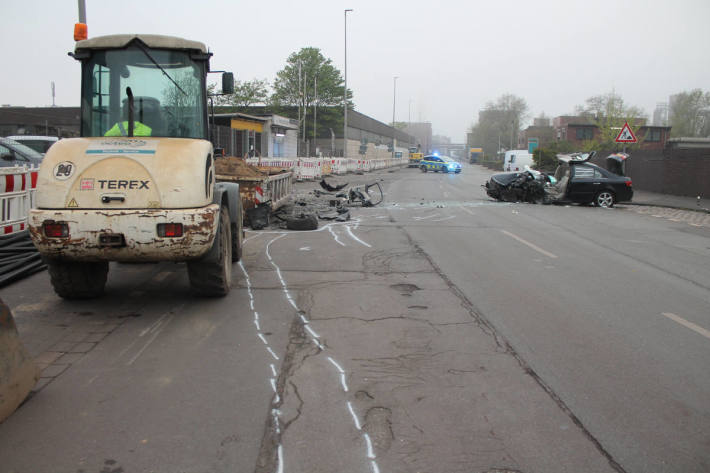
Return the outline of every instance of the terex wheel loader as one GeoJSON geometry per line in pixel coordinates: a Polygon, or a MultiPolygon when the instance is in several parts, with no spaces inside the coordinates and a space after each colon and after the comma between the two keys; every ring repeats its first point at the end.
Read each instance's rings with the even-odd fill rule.
{"type": "MultiPolygon", "coordinates": [[[[48,264],[52,285],[59,296],[66,298],[86,298],[99,296],[103,292],[110,261],[127,262],[186,261],[191,286],[198,293],[211,296],[226,295],[230,289],[232,263],[240,257],[243,238],[241,202],[238,183],[216,183],[213,146],[209,139],[206,79],[211,55],[203,43],[159,35],[112,35],[78,41],[72,56],[81,62],[81,138],[60,140],[48,151],[39,172],[35,209],[30,212],[30,231],[33,241],[48,264]]],[[[224,93],[233,90],[233,75],[226,73],[222,76],[224,93]]]]}

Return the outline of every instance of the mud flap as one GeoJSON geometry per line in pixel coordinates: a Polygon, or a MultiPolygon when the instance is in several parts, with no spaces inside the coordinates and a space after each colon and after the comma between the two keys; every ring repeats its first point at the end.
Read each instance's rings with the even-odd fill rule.
{"type": "Polygon", "coordinates": [[[20,341],[18,332],[11,312],[0,298],[0,423],[10,416],[26,397],[39,379],[40,371],[31,359],[28,353],[20,341]]]}

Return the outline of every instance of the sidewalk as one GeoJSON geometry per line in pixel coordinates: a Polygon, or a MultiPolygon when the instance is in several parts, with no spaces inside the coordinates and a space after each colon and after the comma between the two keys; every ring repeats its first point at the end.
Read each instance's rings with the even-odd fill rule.
{"type": "Polygon", "coordinates": [[[626,204],[648,206],[656,206],[692,210],[710,213],[710,198],[702,198],[699,200],[695,197],[691,197],[681,196],[651,192],[634,189],[633,200],[629,203],[623,203],[626,204]]]}

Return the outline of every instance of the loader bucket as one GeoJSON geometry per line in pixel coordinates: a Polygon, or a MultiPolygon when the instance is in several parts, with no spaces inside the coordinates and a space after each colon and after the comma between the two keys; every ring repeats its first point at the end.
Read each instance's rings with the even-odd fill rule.
{"type": "Polygon", "coordinates": [[[39,369],[34,363],[20,341],[18,332],[10,310],[0,298],[0,423],[12,414],[27,396],[38,380],[40,373],[39,369]]]}

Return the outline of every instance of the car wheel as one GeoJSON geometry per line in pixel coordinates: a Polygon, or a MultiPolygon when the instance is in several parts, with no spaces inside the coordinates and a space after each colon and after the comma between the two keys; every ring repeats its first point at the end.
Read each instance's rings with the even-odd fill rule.
{"type": "Polygon", "coordinates": [[[427,170],[426,166],[421,166],[420,168],[422,172],[426,173],[427,171],[427,170]]]}
{"type": "Polygon", "coordinates": [[[614,206],[615,200],[614,194],[609,191],[606,190],[599,192],[596,196],[594,200],[594,204],[599,207],[606,208],[610,208],[614,206]]]}

